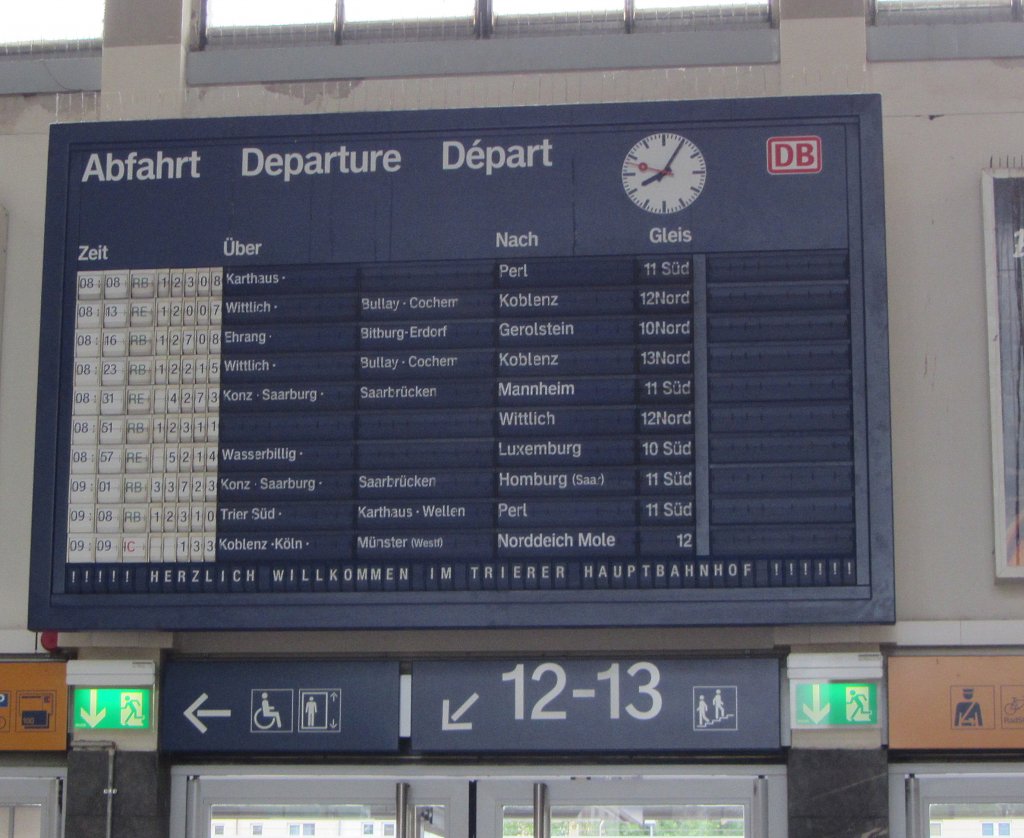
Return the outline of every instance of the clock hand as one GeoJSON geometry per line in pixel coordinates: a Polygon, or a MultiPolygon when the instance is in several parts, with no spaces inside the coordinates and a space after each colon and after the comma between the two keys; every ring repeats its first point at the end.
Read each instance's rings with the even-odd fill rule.
{"type": "Polygon", "coordinates": [[[635,163],[631,162],[630,165],[636,166],[641,172],[647,172],[652,171],[662,175],[669,175],[674,174],[670,171],[657,169],[644,162],[635,163]]]}
{"type": "Polygon", "coordinates": [[[671,172],[671,166],[675,159],[678,154],[685,144],[686,140],[685,139],[680,141],[674,152],[673,152],[665,166],[666,171],[671,172]]]}
{"type": "Polygon", "coordinates": [[[672,153],[663,170],[659,170],[658,173],[642,182],[642,186],[646,186],[655,181],[659,181],[667,175],[673,175],[671,167],[675,159],[687,141],[683,138],[672,153]]]}

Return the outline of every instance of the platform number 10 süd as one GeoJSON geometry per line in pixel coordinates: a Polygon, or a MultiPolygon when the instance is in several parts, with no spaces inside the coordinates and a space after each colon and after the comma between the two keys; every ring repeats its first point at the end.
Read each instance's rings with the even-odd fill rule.
{"type": "MultiPolygon", "coordinates": [[[[634,719],[642,721],[656,718],[661,711],[663,702],[658,687],[661,675],[657,666],[649,662],[637,662],[626,668],[627,681],[623,684],[620,663],[614,663],[595,675],[596,686],[575,686],[570,688],[567,672],[562,665],[552,662],[543,662],[534,666],[528,678],[547,691],[535,699],[529,709],[529,720],[563,720],[567,718],[567,709],[556,709],[561,699],[597,699],[599,693],[607,695],[608,719],[619,720],[623,710],[634,719]],[[623,707],[622,700],[630,702],[623,707]]],[[[514,718],[521,721],[527,719],[527,665],[519,662],[512,670],[502,673],[502,682],[512,682],[514,690],[514,718]]]]}

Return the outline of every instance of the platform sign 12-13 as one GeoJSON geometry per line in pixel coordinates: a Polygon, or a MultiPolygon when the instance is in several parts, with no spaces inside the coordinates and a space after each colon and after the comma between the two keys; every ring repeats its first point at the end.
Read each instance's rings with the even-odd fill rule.
{"type": "Polygon", "coordinates": [[[414,663],[412,695],[412,748],[417,751],[500,752],[506,750],[546,752],[627,751],[662,751],[767,750],[779,748],[778,660],[753,660],[563,660],[435,661],[414,663]]]}

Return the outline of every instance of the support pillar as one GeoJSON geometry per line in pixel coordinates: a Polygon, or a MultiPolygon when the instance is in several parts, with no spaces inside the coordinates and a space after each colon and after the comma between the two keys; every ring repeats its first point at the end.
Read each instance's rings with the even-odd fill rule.
{"type": "Polygon", "coordinates": [[[68,753],[65,819],[65,834],[77,838],[107,838],[108,801],[110,797],[111,838],[167,838],[169,818],[169,770],[161,764],[156,752],[131,752],[91,745],[87,748],[74,748],[68,753]],[[113,754],[113,786],[107,786],[110,755],[113,754]]]}
{"type": "Polygon", "coordinates": [[[887,752],[881,748],[869,750],[847,749],[814,749],[792,748],[788,758],[788,838],[887,838],[889,834],[888,769],[887,752]]]}

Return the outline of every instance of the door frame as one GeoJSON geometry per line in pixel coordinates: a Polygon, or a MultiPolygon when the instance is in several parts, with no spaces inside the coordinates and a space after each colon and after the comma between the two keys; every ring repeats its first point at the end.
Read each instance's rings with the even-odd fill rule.
{"type": "MultiPolygon", "coordinates": [[[[63,800],[66,777],[66,767],[21,767],[14,765],[0,766],[0,807],[11,807],[20,805],[41,806],[41,835],[45,838],[64,838],[63,800]]],[[[7,838],[4,834],[0,838],[7,838]]]]}
{"type": "MultiPolygon", "coordinates": [[[[779,764],[722,765],[564,764],[415,764],[365,765],[183,765],[172,767],[170,838],[207,838],[198,825],[206,823],[211,807],[219,802],[267,802],[268,783],[275,783],[274,802],[336,802],[339,785],[376,801],[394,801],[396,786],[406,784],[411,805],[444,802],[449,808],[454,837],[462,835],[460,823],[470,824],[471,813],[475,813],[477,838],[493,838],[496,807],[505,802],[532,805],[534,784],[542,783],[551,791],[554,804],[568,792],[596,792],[618,784],[626,790],[621,802],[667,800],[684,803],[741,803],[747,807],[748,838],[785,838],[788,829],[786,767],[779,764]]],[[[342,800],[357,799],[347,794],[342,800]]]]}
{"type": "Polygon", "coordinates": [[[745,808],[745,832],[749,838],[785,838],[788,826],[786,766],[780,765],[568,765],[560,766],[496,767],[491,771],[477,771],[477,838],[500,838],[501,805],[505,804],[532,805],[537,798],[535,783],[545,786],[543,797],[553,806],[561,802],[598,803],[607,798],[607,790],[614,789],[620,804],[666,802],[700,804],[742,804],[745,808]]]}
{"type": "Polygon", "coordinates": [[[976,763],[897,763],[889,766],[890,832],[893,838],[929,838],[928,810],[931,803],[952,802],[1018,802],[1021,798],[1021,790],[1024,786],[1024,763],[1002,762],[976,763]]]}
{"type": "Polygon", "coordinates": [[[262,804],[271,803],[322,803],[367,802],[395,805],[401,784],[407,786],[403,791],[408,806],[444,804],[452,821],[468,823],[470,818],[469,787],[468,778],[451,774],[443,768],[426,768],[422,766],[355,766],[282,764],[278,765],[194,765],[176,766],[171,769],[171,791],[170,838],[206,838],[205,825],[212,807],[222,802],[262,804]]]}

